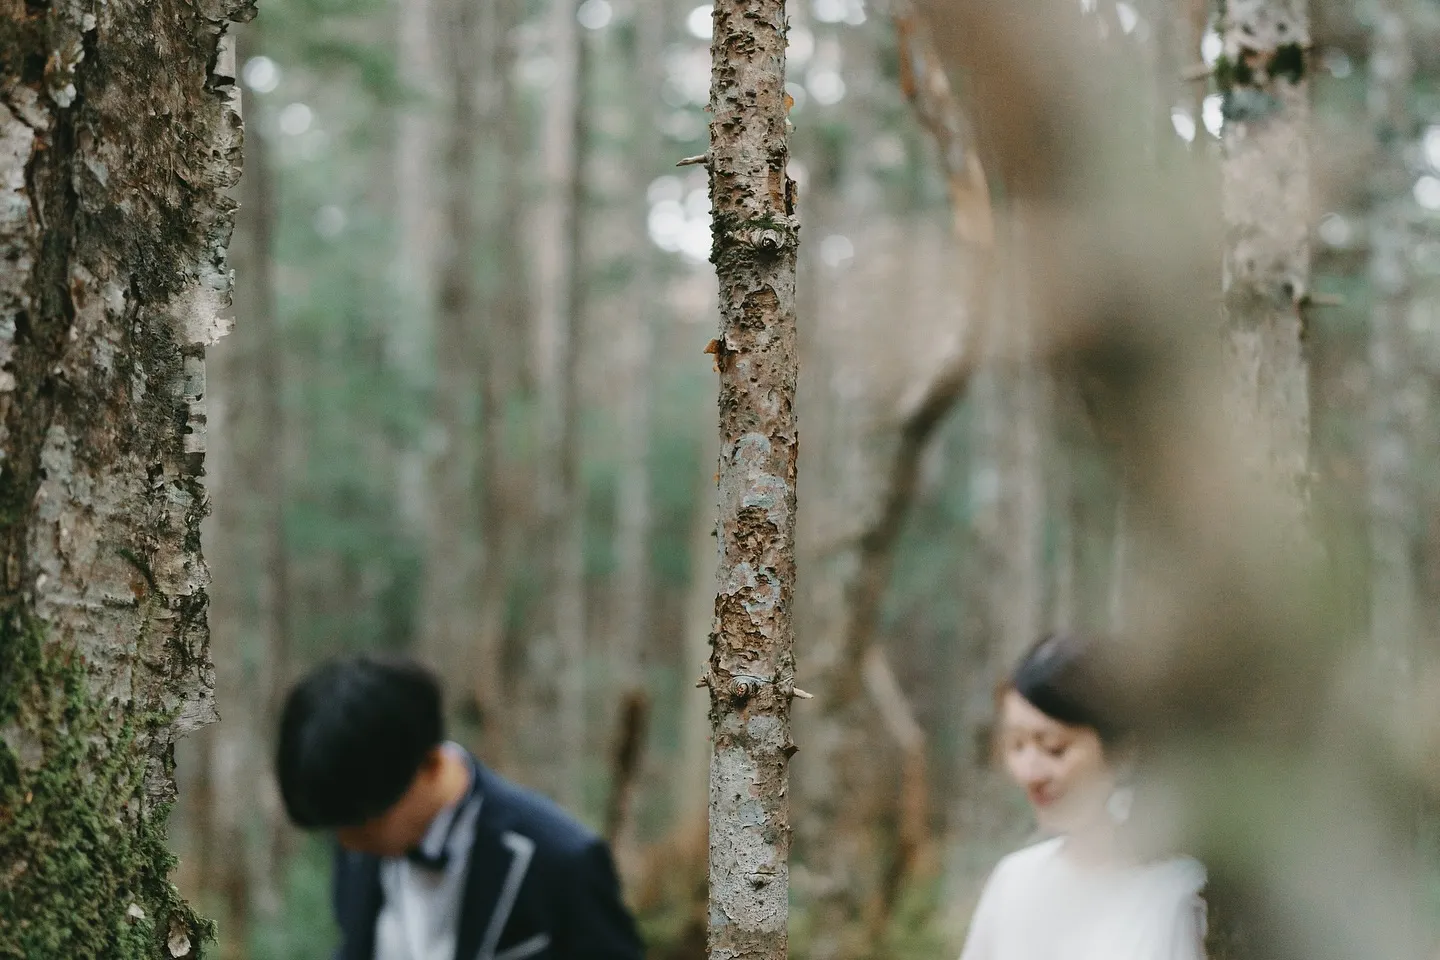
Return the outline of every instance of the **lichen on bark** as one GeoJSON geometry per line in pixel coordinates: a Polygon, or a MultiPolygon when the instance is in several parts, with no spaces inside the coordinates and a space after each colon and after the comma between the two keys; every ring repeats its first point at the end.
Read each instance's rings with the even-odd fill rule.
{"type": "Polygon", "coordinates": [[[123,0],[102,5],[31,2],[8,13],[0,35],[0,319],[0,957],[197,957],[210,928],[187,908],[170,883],[163,824],[173,795],[172,742],[214,716],[206,619],[208,577],[199,551],[199,522],[207,508],[204,484],[204,348],[224,331],[231,276],[226,258],[240,161],[240,118],[228,26],[252,13],[248,0],[123,0]]]}
{"type": "Polygon", "coordinates": [[[787,949],[788,862],[791,834],[787,797],[788,763],[793,751],[788,710],[794,690],[793,624],[797,447],[795,285],[799,225],[794,207],[796,191],[789,178],[785,78],[786,17],[784,0],[719,0],[714,7],[709,168],[713,218],[713,261],[719,278],[721,325],[712,349],[720,376],[719,552],[718,588],[708,681],[714,744],[711,769],[709,956],[783,959],[787,949]]]}

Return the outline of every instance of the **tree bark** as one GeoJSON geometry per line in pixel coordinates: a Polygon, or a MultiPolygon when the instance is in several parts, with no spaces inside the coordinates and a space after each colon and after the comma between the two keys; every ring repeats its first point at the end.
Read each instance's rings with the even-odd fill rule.
{"type": "Polygon", "coordinates": [[[742,957],[782,960],[787,954],[790,828],[787,792],[789,759],[795,748],[790,735],[790,706],[795,680],[793,623],[797,457],[795,289],[799,227],[793,182],[789,179],[785,78],[786,21],[784,0],[720,0],[714,5],[709,163],[714,262],[720,286],[720,332],[712,347],[719,373],[719,562],[712,653],[706,677],[710,692],[713,745],[710,802],[710,898],[708,948],[712,960],[742,957]]]}
{"type": "Polygon", "coordinates": [[[1288,501],[1302,508],[1308,499],[1310,414],[1308,372],[1304,351],[1304,309],[1310,295],[1310,192],[1309,101],[1310,38],[1307,0],[1222,0],[1220,29],[1224,51],[1216,75],[1224,100],[1222,206],[1226,237],[1223,278],[1227,324],[1226,355],[1229,386],[1225,393],[1227,411],[1238,434],[1253,436],[1251,469],[1262,479],[1294,494],[1288,501]]]}
{"type": "Polygon", "coordinates": [[[205,512],[205,346],[223,334],[231,282],[226,255],[235,204],[225,195],[239,177],[241,128],[229,25],[253,12],[242,2],[219,2],[205,8],[164,2],[110,4],[86,13],[66,5],[8,6],[0,35],[0,258],[0,486],[0,811],[0,956],[194,957],[210,931],[170,885],[164,821],[173,796],[173,741],[214,718],[207,613],[208,573],[199,551],[199,523],[205,512]]]}

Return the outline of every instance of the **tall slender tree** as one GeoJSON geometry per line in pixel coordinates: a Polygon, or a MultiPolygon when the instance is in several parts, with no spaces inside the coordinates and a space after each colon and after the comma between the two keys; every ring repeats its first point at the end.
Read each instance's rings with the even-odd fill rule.
{"type": "Polygon", "coordinates": [[[1292,496],[1290,502],[1302,507],[1308,492],[1310,419],[1308,370],[1304,350],[1304,312],[1311,293],[1310,234],[1310,32],[1307,0],[1221,0],[1219,27],[1224,46],[1216,77],[1224,98],[1222,207],[1226,236],[1223,277],[1226,318],[1227,410],[1238,431],[1253,436],[1251,469],[1292,496]]]}
{"type": "Polygon", "coordinates": [[[485,258],[494,265],[486,299],[486,318],[478,333],[482,341],[478,477],[481,488],[481,533],[483,540],[479,570],[478,611],[469,684],[484,729],[483,753],[488,762],[502,769],[508,767],[515,706],[505,655],[507,601],[521,535],[532,518],[533,506],[525,495],[509,450],[508,413],[528,389],[524,346],[527,329],[526,262],[522,247],[513,241],[520,231],[521,209],[524,197],[520,104],[513,80],[515,61],[513,34],[521,13],[519,0],[491,0],[482,6],[480,52],[484,73],[479,140],[489,146],[488,181],[497,186],[485,208],[479,234],[485,258]]]}
{"type": "Polygon", "coordinates": [[[1375,288],[1371,317],[1369,353],[1371,375],[1369,477],[1371,520],[1371,629],[1375,651],[1390,663],[1397,690],[1409,673],[1417,624],[1416,570],[1418,519],[1407,406],[1414,371],[1410,339],[1411,281],[1408,219],[1410,172],[1406,152],[1414,141],[1416,124],[1409,107],[1414,70],[1407,24],[1398,3],[1387,0],[1376,5],[1370,61],[1370,94],[1368,99],[1374,131],[1377,163],[1373,164],[1370,279],[1375,288]]]}
{"type": "Polygon", "coordinates": [[[589,741],[586,717],[586,659],[588,655],[585,556],[586,489],[583,472],[583,435],[581,427],[584,346],[589,315],[589,286],[587,282],[587,160],[590,137],[590,107],[586,93],[591,80],[589,67],[592,37],[576,23],[578,3],[564,3],[568,26],[564,34],[572,43],[574,64],[569,166],[565,261],[567,265],[564,321],[556,336],[557,356],[556,404],[559,417],[556,427],[558,494],[555,517],[555,600],[556,632],[561,653],[560,726],[564,753],[561,794],[573,809],[581,808],[589,741]]]}
{"type": "Polygon", "coordinates": [[[223,331],[231,281],[227,257],[241,147],[230,23],[254,12],[247,3],[223,1],[202,9],[182,3],[119,3],[86,8],[57,4],[6,4],[0,36],[0,278],[0,811],[0,955],[149,958],[194,957],[209,932],[172,887],[164,822],[173,801],[173,741],[215,717],[207,624],[208,574],[199,551],[199,523],[205,512],[205,350],[223,331]]]}
{"type": "Polygon", "coordinates": [[[708,155],[712,208],[713,252],[720,290],[720,332],[711,347],[719,373],[719,562],[712,653],[705,679],[710,689],[713,745],[710,797],[710,900],[708,944],[711,958],[749,957],[782,960],[787,954],[790,828],[787,792],[789,758],[793,752],[789,713],[795,690],[793,608],[795,585],[795,525],[798,440],[794,399],[797,378],[795,316],[796,267],[799,236],[795,187],[788,175],[785,0],[717,0],[713,12],[710,148],[708,155]]]}
{"type": "Polygon", "coordinates": [[[450,676],[461,676],[470,661],[477,615],[474,601],[479,569],[479,521],[475,482],[480,327],[474,265],[476,222],[474,178],[478,134],[476,32],[476,3],[447,1],[437,6],[448,95],[444,152],[445,235],[436,301],[435,352],[436,378],[434,423],[440,443],[431,477],[432,491],[422,643],[428,656],[450,676]]]}

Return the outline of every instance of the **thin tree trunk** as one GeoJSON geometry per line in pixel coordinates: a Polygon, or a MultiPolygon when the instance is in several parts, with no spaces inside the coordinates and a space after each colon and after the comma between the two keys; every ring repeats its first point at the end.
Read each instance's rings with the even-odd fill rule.
{"type": "Polygon", "coordinates": [[[529,521],[532,506],[521,492],[518,473],[507,452],[507,416],[511,404],[525,387],[525,353],[523,346],[527,320],[526,259],[513,238],[519,235],[524,186],[521,171],[524,162],[518,96],[512,81],[515,53],[511,36],[521,14],[517,0],[490,0],[484,7],[485,23],[481,26],[482,62],[487,65],[484,109],[478,138],[490,145],[491,181],[498,186],[487,208],[488,218],[480,232],[487,258],[498,266],[488,300],[488,316],[478,332],[483,341],[479,451],[483,547],[480,561],[474,667],[469,671],[470,687],[483,728],[482,756],[493,766],[504,770],[509,766],[512,746],[513,685],[507,680],[505,642],[508,589],[520,533],[529,521]]]}
{"type": "Polygon", "coordinates": [[[1411,289],[1408,216],[1410,173],[1405,155],[1414,140],[1415,124],[1407,107],[1413,73],[1406,22],[1393,1],[1379,3],[1370,58],[1370,108],[1377,148],[1373,177],[1370,278],[1374,287],[1369,354],[1371,372],[1369,478],[1371,514],[1371,630],[1374,649],[1387,663],[1390,682],[1398,689],[1411,674],[1416,628],[1416,536],[1418,519],[1413,485],[1412,444],[1407,428],[1406,397],[1412,377],[1410,331],[1411,289]]]}
{"type": "MultiPolygon", "coordinates": [[[[395,8],[395,49],[397,73],[406,100],[395,109],[394,213],[398,227],[393,279],[410,322],[396,324],[391,331],[388,346],[393,362],[401,369],[416,375],[429,367],[423,349],[426,331],[431,324],[435,300],[434,278],[437,258],[436,213],[438,207],[434,184],[438,183],[439,125],[436,109],[440,84],[437,32],[433,27],[439,0],[397,0],[395,8]]],[[[416,515],[417,525],[423,522],[421,503],[411,503],[406,508],[416,515]]]]}
{"type": "MultiPolygon", "coordinates": [[[[1406,156],[1416,142],[1418,125],[1409,105],[1414,77],[1414,56],[1409,29],[1400,0],[1383,0],[1377,5],[1373,27],[1368,100],[1377,148],[1371,184],[1370,279],[1373,289],[1370,340],[1370,423],[1368,460],[1370,521],[1370,626],[1372,651],[1377,663],[1377,690],[1387,691],[1393,705],[1392,722],[1410,725],[1422,714],[1412,693],[1421,656],[1420,513],[1415,460],[1417,441],[1410,410],[1421,391],[1417,381],[1416,346],[1412,338],[1413,284],[1410,265],[1413,240],[1409,223],[1411,174],[1406,156]]],[[[1410,844],[1417,848],[1428,827],[1423,796],[1416,790],[1410,844]]],[[[1408,905],[1417,934],[1424,932],[1418,900],[1408,905]]]]}
{"type": "Polygon", "coordinates": [[[713,350],[720,377],[719,544],[715,632],[707,680],[711,695],[713,758],[711,764],[708,951],[715,960],[739,956],[782,960],[787,955],[790,827],[787,791],[789,759],[795,748],[790,735],[790,704],[795,692],[794,631],[796,477],[797,473],[795,287],[799,226],[789,177],[785,81],[786,16],[784,0],[720,0],[714,5],[709,167],[714,239],[713,261],[719,277],[721,325],[713,350]]]}
{"type": "Polygon", "coordinates": [[[445,676],[465,677],[476,614],[473,600],[477,583],[478,527],[473,469],[477,461],[474,442],[479,354],[479,324],[474,276],[475,226],[474,176],[478,126],[474,3],[455,0],[440,8],[449,99],[444,166],[446,240],[438,290],[435,345],[437,378],[434,420],[442,444],[432,474],[432,514],[427,562],[423,649],[445,676]]]}
{"type": "Polygon", "coordinates": [[[586,658],[588,653],[585,560],[586,493],[581,422],[583,386],[581,378],[588,307],[586,240],[586,161],[589,132],[587,93],[590,38],[577,26],[575,3],[562,0],[567,26],[564,35],[574,46],[573,104],[565,262],[567,291],[565,298],[564,323],[556,338],[557,354],[556,404],[559,416],[557,443],[559,490],[556,519],[556,632],[561,655],[560,730],[562,753],[560,796],[571,809],[582,810],[590,744],[586,719],[586,658]]]}
{"type": "MultiPolygon", "coordinates": [[[[626,254],[633,270],[632,294],[622,312],[619,373],[623,400],[620,411],[620,457],[616,499],[617,609],[611,653],[612,690],[619,693],[621,717],[631,717],[639,702],[649,703],[646,686],[653,597],[650,577],[651,491],[649,455],[652,423],[654,324],[663,278],[647,228],[649,205],[647,189],[652,173],[651,162],[661,151],[656,115],[657,97],[638,95],[630,112],[631,142],[625,185],[627,204],[626,254]]],[[[661,88],[666,22],[664,5],[653,0],[641,0],[632,16],[637,34],[629,69],[636,91],[657,91],[661,88]]],[[[617,788],[612,791],[625,804],[612,807],[612,837],[626,847],[630,793],[617,788]]],[[[621,722],[622,730],[633,730],[628,722],[621,722]]]]}
{"type": "MultiPolygon", "coordinates": [[[[253,329],[243,340],[253,345],[255,373],[253,395],[258,402],[258,421],[250,426],[246,462],[257,473],[245,491],[261,512],[255,573],[260,579],[260,611],[256,621],[261,639],[254,701],[256,714],[248,734],[260,744],[273,743],[291,676],[291,617],[292,583],[285,520],[292,441],[285,404],[285,342],[280,328],[273,273],[276,189],[268,142],[258,125],[247,141],[247,170],[242,182],[242,208],[247,208],[249,277],[243,279],[249,307],[242,315],[253,329]]],[[[255,779],[264,837],[255,876],[259,907],[270,917],[278,910],[292,835],[281,808],[278,788],[268,764],[259,764],[266,771],[255,779]]],[[[261,46],[261,34],[253,33],[241,52],[261,46]]]]}
{"type": "Polygon", "coordinates": [[[225,195],[240,173],[240,124],[229,23],[252,12],[244,4],[222,2],[203,11],[177,6],[109,5],[86,11],[63,5],[7,6],[0,50],[0,261],[0,557],[0,937],[0,956],[189,958],[208,932],[170,883],[164,819],[174,796],[174,741],[215,718],[207,614],[209,577],[197,545],[205,507],[205,347],[224,332],[230,285],[226,255],[235,204],[225,195]]]}
{"type": "Polygon", "coordinates": [[[1307,0],[1222,0],[1220,28],[1225,51],[1218,77],[1224,98],[1222,204],[1226,235],[1223,277],[1227,323],[1226,350],[1229,385],[1225,398],[1229,417],[1240,435],[1253,437],[1250,469],[1266,481],[1294,494],[1290,501],[1301,507],[1307,500],[1309,465],[1309,384],[1303,345],[1303,311],[1310,293],[1310,198],[1309,95],[1310,40],[1307,0]]]}
{"type": "Polygon", "coordinates": [[[579,98],[581,41],[574,0],[551,0],[548,27],[550,54],[556,70],[547,94],[542,130],[543,201],[534,217],[533,342],[538,402],[537,486],[546,567],[542,576],[548,601],[537,630],[526,639],[525,671],[521,679],[528,711],[524,729],[540,731],[542,718],[547,720],[546,733],[527,736],[524,748],[534,780],[572,807],[580,792],[578,765],[584,762],[583,649],[584,645],[583,554],[583,528],[573,522],[574,498],[570,482],[571,446],[567,425],[574,406],[569,374],[579,359],[571,350],[574,314],[575,227],[581,148],[574,140],[582,122],[579,98]]]}

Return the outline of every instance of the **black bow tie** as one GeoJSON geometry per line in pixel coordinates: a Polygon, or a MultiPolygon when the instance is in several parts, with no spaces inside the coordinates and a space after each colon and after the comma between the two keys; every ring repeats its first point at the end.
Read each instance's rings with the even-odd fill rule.
{"type": "MultiPolygon", "coordinates": [[[[450,829],[446,831],[445,841],[437,854],[431,855],[419,847],[410,850],[405,856],[410,863],[428,870],[442,873],[448,865],[450,858],[449,847],[450,832],[454,827],[453,819],[450,829]]],[[[458,810],[454,820],[460,819],[458,810]]]]}

